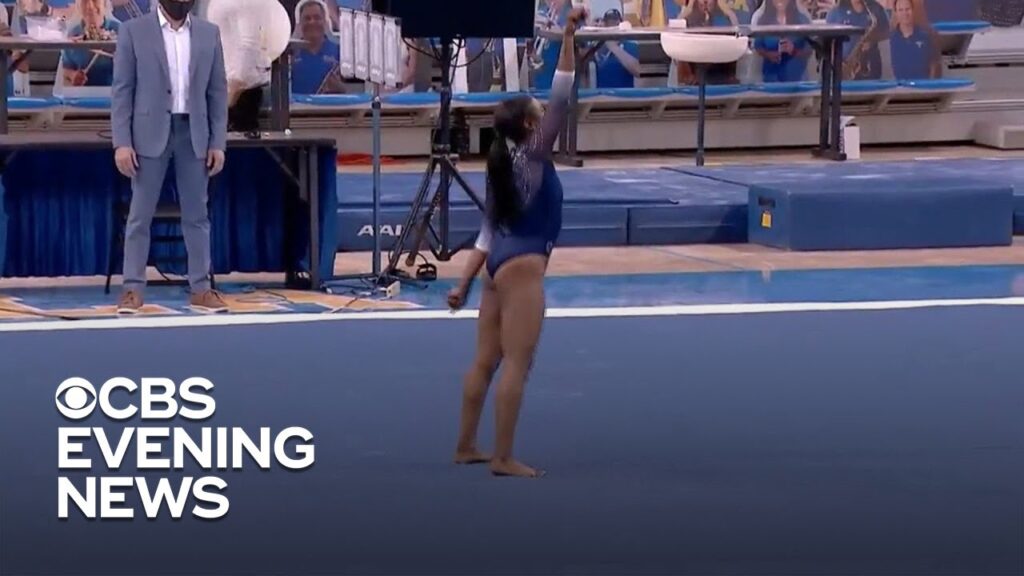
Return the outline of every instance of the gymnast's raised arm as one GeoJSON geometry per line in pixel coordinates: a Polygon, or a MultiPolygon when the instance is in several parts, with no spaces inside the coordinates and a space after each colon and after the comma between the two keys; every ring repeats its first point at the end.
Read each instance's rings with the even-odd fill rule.
{"type": "Polygon", "coordinates": [[[576,8],[569,14],[563,33],[563,37],[559,60],[549,97],[549,103],[541,125],[541,136],[540,147],[542,152],[550,153],[565,122],[573,89],[576,70],[576,52],[575,37],[577,28],[584,20],[587,12],[582,8],[576,8]]]}

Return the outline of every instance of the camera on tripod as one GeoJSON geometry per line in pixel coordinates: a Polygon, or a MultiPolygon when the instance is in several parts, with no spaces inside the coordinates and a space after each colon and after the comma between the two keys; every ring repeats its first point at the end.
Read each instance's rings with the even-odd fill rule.
{"type": "Polygon", "coordinates": [[[458,53],[466,39],[528,38],[534,36],[535,0],[373,0],[373,10],[401,19],[402,37],[413,39],[429,39],[434,53],[426,55],[435,59],[441,71],[440,102],[437,127],[432,134],[431,160],[406,221],[389,257],[387,273],[395,274],[402,254],[408,252],[406,266],[413,266],[422,249],[429,249],[438,261],[448,261],[455,254],[473,243],[474,237],[465,238],[461,244],[453,246],[450,231],[450,193],[453,181],[483,213],[485,200],[470,187],[457,168],[458,153],[463,147],[458,139],[453,141],[452,96],[453,73],[458,53]],[[434,179],[439,172],[439,182],[431,195],[434,179]]]}

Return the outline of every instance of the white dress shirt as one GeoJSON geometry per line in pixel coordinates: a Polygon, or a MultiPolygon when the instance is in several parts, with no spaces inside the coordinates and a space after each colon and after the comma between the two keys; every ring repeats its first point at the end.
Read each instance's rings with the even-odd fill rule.
{"type": "Polygon", "coordinates": [[[161,10],[157,8],[158,16],[161,27],[165,49],[167,57],[172,91],[172,114],[189,114],[188,94],[189,90],[191,53],[190,36],[191,21],[189,16],[183,25],[176,30],[172,28],[169,21],[161,10]]]}

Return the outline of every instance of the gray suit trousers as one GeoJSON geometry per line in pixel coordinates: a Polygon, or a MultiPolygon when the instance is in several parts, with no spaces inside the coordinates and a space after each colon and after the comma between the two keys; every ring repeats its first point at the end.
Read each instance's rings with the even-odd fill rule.
{"type": "Polygon", "coordinates": [[[146,270],[150,249],[151,226],[169,165],[173,159],[182,218],[181,224],[188,256],[188,279],[192,293],[200,293],[210,289],[211,256],[210,225],[207,206],[209,181],[205,158],[197,158],[192,143],[188,116],[174,115],[172,119],[169,141],[164,153],[158,157],[138,157],[139,168],[132,182],[132,197],[125,235],[124,264],[124,289],[143,292],[146,281],[146,270]]]}

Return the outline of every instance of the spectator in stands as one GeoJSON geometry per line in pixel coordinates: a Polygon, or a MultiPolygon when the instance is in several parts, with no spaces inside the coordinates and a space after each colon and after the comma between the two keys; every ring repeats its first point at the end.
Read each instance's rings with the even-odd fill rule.
{"type": "Polygon", "coordinates": [[[496,73],[501,67],[502,39],[484,39],[472,38],[466,40],[467,79],[469,93],[490,92],[494,84],[496,73]]]}
{"type": "MultiPolygon", "coordinates": [[[[113,58],[110,52],[83,50],[63,50],[61,60],[62,72],[65,85],[79,87],[103,87],[111,85],[113,76],[113,58]]],[[[112,17],[112,8],[108,0],[77,0],[76,6],[81,20],[68,31],[69,38],[88,40],[111,40],[116,38],[120,23],[112,17]]]]}
{"type": "MultiPolygon", "coordinates": [[[[730,12],[734,17],[738,24],[751,24],[752,15],[756,10],[761,0],[716,0],[717,8],[713,13],[711,25],[720,26],[731,26],[733,21],[729,16],[730,12]]],[[[666,16],[669,20],[682,18],[686,19],[698,4],[689,0],[664,0],[666,16]]]]}
{"type": "MultiPolygon", "coordinates": [[[[740,23],[728,0],[674,0],[677,4],[684,3],[678,16],[686,21],[688,27],[727,26],[735,26],[740,23]]],[[[707,72],[707,83],[712,84],[738,84],[736,64],[711,65],[707,72]]],[[[677,83],[681,85],[692,85],[697,83],[696,73],[688,63],[677,62],[677,83]]]]}
{"type": "MultiPolygon", "coordinates": [[[[598,88],[632,88],[635,84],[635,78],[639,76],[641,71],[639,59],[639,44],[633,40],[622,42],[608,42],[596,53],[596,84],[598,88]]],[[[616,28],[623,22],[622,12],[613,9],[604,14],[602,21],[604,26],[616,28]]]]}
{"type": "MultiPolygon", "coordinates": [[[[764,82],[797,82],[804,79],[808,62],[813,51],[806,37],[759,37],[754,42],[754,48],[763,60],[762,72],[764,82]]],[[[810,19],[800,10],[796,0],[767,0],[758,25],[800,25],[810,23],[810,19]]]]}
{"type": "Polygon", "coordinates": [[[834,9],[829,12],[826,19],[827,23],[857,26],[867,29],[865,34],[852,37],[848,42],[844,43],[844,80],[876,80],[882,77],[882,62],[879,43],[889,37],[889,23],[883,7],[875,0],[839,0],[834,9]]]}
{"type": "Polygon", "coordinates": [[[942,71],[941,59],[934,32],[931,26],[916,0],[895,0],[893,12],[895,26],[890,36],[891,59],[895,78],[900,80],[907,79],[928,79],[941,77],[942,71]]]}
{"type": "MultiPolygon", "coordinates": [[[[23,53],[19,52],[13,52],[10,59],[17,64],[17,70],[20,72],[28,72],[29,70],[27,59],[23,58],[23,53]]],[[[11,37],[14,35],[10,26],[4,21],[0,20],[0,37],[11,37]]],[[[9,97],[14,95],[14,79],[11,71],[7,71],[7,88],[6,92],[9,97]]]]}
{"type": "MultiPolygon", "coordinates": [[[[737,0],[688,0],[672,0],[676,7],[677,18],[685,19],[688,27],[721,26],[735,26],[742,23],[731,6],[737,0]]],[[[739,2],[741,6],[746,6],[746,2],[739,2]]],[[[748,23],[750,13],[748,9],[747,13],[748,23]]]]}
{"type": "Polygon", "coordinates": [[[292,91],[296,94],[330,94],[345,93],[345,87],[339,72],[340,46],[329,37],[329,22],[328,9],[323,0],[301,0],[298,5],[298,21],[296,25],[297,34],[307,45],[295,49],[293,57],[292,82],[292,91]]]}
{"type": "Polygon", "coordinates": [[[829,11],[835,8],[836,0],[800,0],[802,11],[812,20],[822,20],[826,18],[829,11]]]}
{"type": "MultiPolygon", "coordinates": [[[[561,50],[561,41],[542,41],[529,46],[528,55],[529,60],[542,63],[539,69],[534,70],[532,86],[538,90],[550,90],[552,82],[561,50]],[[532,52],[538,49],[539,45],[539,55],[532,52]]],[[[571,9],[571,3],[567,0],[543,0],[539,7],[538,24],[547,27],[559,28],[564,26],[568,14],[571,9]]]]}

